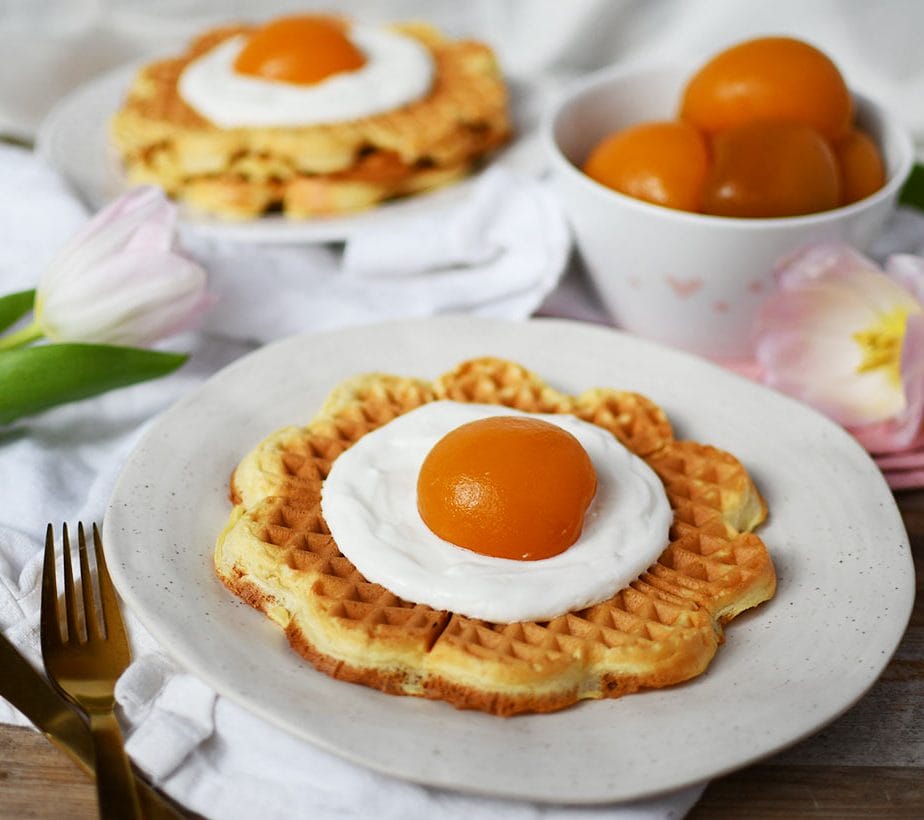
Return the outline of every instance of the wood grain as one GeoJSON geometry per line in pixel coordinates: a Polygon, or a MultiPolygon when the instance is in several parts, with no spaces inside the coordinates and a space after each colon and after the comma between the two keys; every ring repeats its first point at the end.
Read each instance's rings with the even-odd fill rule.
{"type": "MultiPolygon", "coordinates": [[[[878,682],[854,708],[813,737],[767,760],[711,782],[688,820],[713,820],[815,818],[924,818],[924,491],[896,495],[909,534],[916,569],[917,595],[909,626],[898,649],[878,682]]],[[[46,820],[83,820],[96,817],[95,788],[79,769],[34,731],[0,725],[0,818],[46,820]]]]}
{"type": "Polygon", "coordinates": [[[65,817],[69,820],[91,820],[97,817],[95,787],[86,775],[62,753],[55,748],[40,734],[27,728],[0,726],[0,818],[12,820],[16,818],[39,818],[46,820],[65,817]]]}
{"type": "Polygon", "coordinates": [[[710,783],[688,820],[706,820],[730,818],[924,818],[924,491],[896,494],[910,540],[915,567],[917,591],[914,608],[904,637],[881,677],[863,699],[839,719],[809,739],[765,761],[710,783]]]}
{"type": "Polygon", "coordinates": [[[687,820],[739,820],[743,818],[830,818],[834,820],[853,818],[921,818],[924,805],[924,787],[920,769],[888,767],[860,767],[823,765],[807,766],[761,765],[748,768],[710,784],[700,801],[687,816],[687,820]]]}

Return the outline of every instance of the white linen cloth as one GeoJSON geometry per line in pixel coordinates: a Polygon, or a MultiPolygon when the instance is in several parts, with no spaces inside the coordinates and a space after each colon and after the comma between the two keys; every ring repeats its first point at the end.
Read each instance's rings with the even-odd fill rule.
{"type": "MultiPolygon", "coordinates": [[[[349,245],[343,255],[331,247],[279,248],[223,244],[186,237],[188,247],[208,269],[219,300],[203,332],[174,340],[170,346],[192,351],[191,362],[169,377],[74,403],[0,429],[0,630],[40,669],[38,632],[43,533],[48,522],[100,521],[118,472],[150,420],[221,367],[266,340],[298,330],[318,329],[390,316],[464,310],[507,318],[527,317],[559,279],[570,245],[559,211],[539,184],[502,171],[484,176],[469,199],[435,215],[410,221],[400,232],[372,233],[349,245]],[[421,238],[441,234],[446,243],[427,242],[415,253],[421,238]]],[[[595,807],[551,806],[462,795],[404,782],[339,759],[256,718],[176,666],[135,619],[125,612],[135,660],[118,683],[117,692],[130,755],[160,788],[191,810],[213,818],[495,818],[681,818],[701,795],[702,785],[638,804],[595,807]]],[[[26,151],[0,146],[0,293],[33,287],[43,263],[87,216],[54,174],[26,151]]],[[[21,715],[0,699],[0,722],[25,723],[21,715]]]]}
{"type": "Polygon", "coordinates": [[[528,317],[556,285],[566,265],[570,246],[569,232],[555,200],[540,183],[498,166],[487,170],[472,187],[470,195],[451,206],[420,213],[406,219],[376,222],[349,240],[343,253],[328,246],[275,246],[270,253],[266,246],[201,239],[186,231],[181,244],[210,271],[210,287],[220,298],[205,320],[204,331],[217,335],[265,341],[308,329],[319,330],[397,318],[456,312],[499,318],[528,317]]]}

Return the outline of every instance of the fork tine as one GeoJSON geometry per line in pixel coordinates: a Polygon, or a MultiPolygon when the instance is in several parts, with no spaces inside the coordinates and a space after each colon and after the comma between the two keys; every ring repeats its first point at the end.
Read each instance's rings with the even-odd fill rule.
{"type": "Polygon", "coordinates": [[[124,753],[124,741],[114,713],[114,690],[117,679],[130,662],[130,654],[115,593],[107,570],[98,527],[92,525],[98,576],[99,606],[95,604],[94,582],[90,572],[86,529],[78,522],[77,534],[84,616],[87,629],[86,641],[78,635],[77,592],[74,583],[70,536],[67,525],[63,527],[65,599],[68,633],[66,642],[61,635],[55,573],[54,533],[51,525],[47,528],[42,585],[42,612],[41,625],[43,660],[49,679],[61,693],[77,706],[88,720],[93,739],[100,818],[141,818],[130,762],[124,753]],[[98,614],[103,616],[106,625],[100,626],[98,614]]]}
{"type": "Polygon", "coordinates": [[[63,527],[64,588],[65,610],[67,629],[67,642],[78,643],[79,638],[73,572],[71,556],[71,548],[67,523],[63,527]]]}
{"type": "Polygon", "coordinates": [[[92,578],[90,573],[85,532],[82,522],[78,522],[78,548],[81,576],[81,585],[85,624],[87,640],[103,638],[95,603],[92,578]]]}
{"type": "Polygon", "coordinates": [[[48,654],[46,648],[60,646],[62,642],[60,620],[58,608],[57,584],[55,564],[54,533],[52,524],[48,523],[46,533],[42,579],[41,606],[43,616],[40,620],[41,641],[44,655],[48,654]]]}
{"type": "Polygon", "coordinates": [[[107,638],[111,642],[120,641],[127,647],[127,641],[116,595],[115,590],[108,572],[102,545],[101,537],[96,523],[93,523],[93,533],[99,583],[99,590],[101,605],[107,638]]]}

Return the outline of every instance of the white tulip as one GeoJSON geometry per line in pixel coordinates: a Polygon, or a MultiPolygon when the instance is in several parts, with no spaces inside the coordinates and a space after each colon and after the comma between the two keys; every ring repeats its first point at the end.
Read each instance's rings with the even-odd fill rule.
{"type": "Polygon", "coordinates": [[[199,265],[172,251],[177,210],[157,188],[145,187],[132,190],[99,212],[57,253],[40,278],[35,297],[35,336],[42,335],[53,341],[81,342],[142,346],[189,327],[212,300],[206,291],[206,273],[199,265]]]}

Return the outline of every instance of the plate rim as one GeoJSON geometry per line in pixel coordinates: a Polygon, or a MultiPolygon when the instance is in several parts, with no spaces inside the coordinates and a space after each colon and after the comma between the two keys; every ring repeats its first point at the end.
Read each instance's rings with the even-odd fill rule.
{"type": "MultiPolygon", "coordinates": [[[[563,319],[544,317],[521,322],[456,316],[406,320],[402,322],[384,322],[333,331],[301,334],[278,341],[245,355],[218,371],[166,411],[149,427],[121,471],[104,516],[104,541],[108,544],[117,543],[119,535],[115,530],[114,519],[118,519],[118,499],[130,474],[132,460],[141,449],[175,418],[181,418],[186,408],[196,403],[216,382],[257,367],[264,359],[268,360],[300,345],[318,338],[381,332],[397,325],[434,326],[440,332],[447,332],[446,328],[484,329],[488,326],[546,327],[551,331],[568,328],[579,334],[601,334],[622,344],[677,359],[680,363],[721,373],[721,380],[739,384],[744,390],[773,395],[773,400],[824,425],[850,449],[872,465],[871,459],[856,441],[831,420],[792,399],[721,368],[694,355],[606,327],[563,319]]],[[[899,547],[903,552],[906,570],[901,577],[906,598],[904,612],[892,617],[892,643],[879,659],[878,667],[865,677],[862,687],[854,689],[849,698],[840,700],[836,710],[829,710],[823,719],[808,723],[800,730],[768,748],[763,748],[725,766],[712,768],[705,778],[716,777],[750,764],[802,740],[838,718],[864,696],[875,683],[897,647],[911,614],[914,599],[913,566],[908,539],[892,495],[877,469],[881,486],[892,502],[889,514],[897,519],[904,541],[899,547]]],[[[418,779],[404,766],[388,767],[330,743],[328,739],[321,739],[289,724],[289,731],[322,748],[373,769],[404,779],[453,790],[546,803],[563,802],[563,794],[536,794],[522,788],[486,791],[480,786],[460,781],[454,777],[436,779],[429,777],[418,779]]],[[[138,601],[120,562],[116,560],[110,562],[110,570],[117,588],[135,615],[141,620],[165,651],[179,661],[180,665],[198,675],[218,691],[243,707],[276,725],[282,726],[277,716],[247,700],[243,701],[209,670],[204,670],[199,662],[166,643],[159,628],[151,629],[140,613],[138,601]]],[[[606,802],[641,799],[702,782],[703,775],[675,778],[668,786],[636,787],[627,793],[569,794],[566,801],[577,804],[597,804],[606,802]]],[[[894,600],[893,609],[901,610],[901,600],[894,600]]],[[[615,701],[593,701],[586,705],[591,706],[615,701]]],[[[266,618],[260,613],[255,613],[260,619],[266,618]]],[[[306,422],[311,414],[310,410],[305,417],[306,422]]],[[[542,720],[550,716],[537,716],[542,720]]],[[[656,692],[672,690],[650,690],[656,692]]]]}

